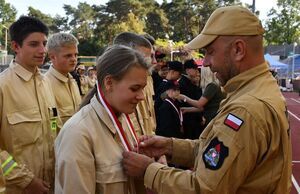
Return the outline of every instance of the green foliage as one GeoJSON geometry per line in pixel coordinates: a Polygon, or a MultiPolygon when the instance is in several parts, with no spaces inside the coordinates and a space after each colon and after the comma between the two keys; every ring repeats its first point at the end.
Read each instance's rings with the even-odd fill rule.
{"type": "MultiPolygon", "coordinates": [[[[154,0],[110,0],[104,5],[90,5],[86,2],[80,3],[75,7],[68,5],[64,5],[65,17],[57,15],[53,17],[31,7],[29,9],[29,15],[37,17],[44,21],[49,27],[52,33],[62,31],[69,32],[75,35],[78,39],[80,43],[79,50],[80,55],[96,55],[98,50],[110,44],[115,36],[119,33],[125,31],[135,32],[141,34],[148,33],[156,39],[158,47],[169,53],[172,50],[183,50],[184,43],[188,42],[198,35],[202,30],[206,22],[210,15],[217,7],[222,6],[236,4],[241,4],[239,0],[163,0],[161,4],[154,0]],[[171,44],[169,40],[175,42],[171,44]]],[[[271,9],[269,13],[269,18],[266,22],[265,27],[266,31],[265,44],[277,44],[299,42],[300,31],[299,26],[300,0],[278,0],[279,9],[271,9]]],[[[3,0],[0,0],[0,23],[9,26],[10,23],[15,20],[16,10],[3,0]]],[[[2,26],[0,26],[0,40],[3,45],[3,31],[2,26]]],[[[199,52],[191,54],[198,59],[199,52]]],[[[250,8],[250,5],[245,5],[250,8]]]]}
{"type": "Polygon", "coordinates": [[[299,42],[299,38],[300,30],[299,32],[300,22],[300,2],[297,0],[278,0],[278,9],[273,8],[269,11],[268,15],[269,19],[266,21],[265,28],[266,32],[265,37],[267,44],[283,44],[285,43],[290,44],[294,42],[299,42]]]}
{"type": "MultiPolygon", "coordinates": [[[[58,19],[60,19],[61,18],[56,18],[56,19],[51,17],[51,15],[42,13],[41,11],[33,8],[34,7],[29,6],[28,11],[28,16],[32,16],[33,17],[38,18],[42,21],[49,27],[51,35],[53,33],[59,32],[60,30],[58,24],[57,26],[58,19]]],[[[58,15],[57,17],[59,17],[58,15]]]]}
{"type": "Polygon", "coordinates": [[[167,39],[157,39],[156,42],[156,48],[161,52],[166,54],[167,55],[166,60],[171,60],[171,53],[172,51],[176,51],[176,54],[172,55],[176,57],[173,58],[180,61],[184,61],[191,58],[197,59],[203,57],[203,55],[197,51],[188,51],[184,49],[184,46],[186,43],[182,41],[174,42],[167,39]]]}
{"type": "Polygon", "coordinates": [[[101,50],[101,48],[99,44],[97,44],[97,40],[94,39],[96,38],[91,38],[89,39],[80,39],[79,42],[78,49],[80,54],[78,55],[89,56],[96,56],[98,55],[100,50],[101,50]]]}
{"type": "Polygon", "coordinates": [[[64,8],[66,12],[68,24],[70,26],[71,32],[72,33],[79,39],[89,39],[93,37],[94,37],[94,31],[96,27],[95,24],[95,19],[96,13],[93,7],[85,2],[83,3],[80,2],[76,8],[69,5],[64,5],[64,8]]]}
{"type": "Polygon", "coordinates": [[[7,31],[7,27],[8,29],[11,24],[11,23],[15,21],[17,12],[15,8],[10,4],[5,2],[5,0],[0,0],[0,43],[1,45],[5,45],[5,38],[7,31]]]}
{"type": "Polygon", "coordinates": [[[154,9],[153,10],[148,12],[146,18],[146,29],[145,31],[150,34],[155,38],[164,38],[166,35],[168,31],[168,25],[169,21],[164,11],[158,7],[154,7],[154,9]]]}
{"type": "Polygon", "coordinates": [[[118,33],[126,31],[134,32],[140,34],[144,33],[143,29],[144,29],[145,26],[144,21],[139,20],[134,14],[134,13],[131,12],[127,14],[127,16],[126,20],[121,22],[118,25],[117,23],[117,28],[116,30],[118,33]]]}

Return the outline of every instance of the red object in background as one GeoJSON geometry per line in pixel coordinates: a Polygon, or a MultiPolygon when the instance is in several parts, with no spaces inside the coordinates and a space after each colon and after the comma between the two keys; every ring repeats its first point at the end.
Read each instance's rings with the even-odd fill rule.
{"type": "Polygon", "coordinates": [[[198,66],[198,67],[202,67],[203,65],[204,60],[202,59],[196,59],[195,61],[198,66]]]}

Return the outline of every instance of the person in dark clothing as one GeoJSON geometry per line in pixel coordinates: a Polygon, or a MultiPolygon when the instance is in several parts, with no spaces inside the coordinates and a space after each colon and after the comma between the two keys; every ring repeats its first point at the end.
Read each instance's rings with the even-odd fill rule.
{"type": "Polygon", "coordinates": [[[157,124],[156,134],[159,135],[167,137],[171,137],[182,138],[184,137],[182,124],[183,118],[179,105],[179,103],[176,99],[176,98],[180,93],[179,86],[178,82],[174,81],[167,81],[165,85],[166,92],[166,97],[163,101],[162,104],[159,109],[159,115],[160,119],[158,125],[157,124]]]}
{"type": "MultiPolygon", "coordinates": [[[[185,133],[185,137],[189,139],[198,139],[200,135],[204,128],[203,129],[202,122],[202,118],[203,114],[200,112],[194,112],[192,113],[183,115],[183,126],[185,133]]],[[[192,80],[187,76],[186,75],[182,75],[179,80],[180,90],[183,95],[187,96],[192,99],[196,99],[195,100],[200,98],[202,94],[202,92],[201,88],[194,84],[192,80]]],[[[189,63],[187,66],[186,62],[184,66],[185,71],[189,71],[191,69],[196,69],[198,72],[197,68],[197,65],[194,63],[189,63]]],[[[185,102],[182,102],[180,106],[183,107],[190,107],[192,106],[185,102]]]]}
{"type": "Polygon", "coordinates": [[[153,80],[154,98],[155,100],[156,96],[154,95],[156,95],[158,88],[160,84],[166,77],[166,71],[165,71],[167,68],[166,62],[164,60],[165,54],[158,51],[155,51],[155,56],[157,63],[151,75],[153,80]]]}
{"type": "Polygon", "coordinates": [[[165,80],[164,78],[163,80],[160,84],[155,94],[155,98],[154,107],[156,116],[157,124],[159,121],[159,114],[158,112],[161,105],[163,101],[161,98],[161,95],[166,91],[166,87],[165,87],[168,80],[175,81],[179,79],[183,70],[183,65],[181,62],[177,61],[168,61],[166,63],[168,67],[168,73],[165,80]]]}
{"type": "Polygon", "coordinates": [[[198,66],[195,60],[193,59],[189,59],[184,62],[184,66],[185,72],[187,76],[191,81],[193,84],[199,87],[200,87],[200,79],[201,75],[200,77],[201,68],[198,68],[198,66]]]}
{"type": "Polygon", "coordinates": [[[79,62],[78,62],[74,71],[70,72],[70,73],[76,81],[76,82],[78,86],[79,92],[82,97],[83,94],[81,88],[80,80],[80,76],[77,70],[78,70],[78,66],[83,64],[79,62]]]}
{"type": "Polygon", "coordinates": [[[186,108],[182,108],[185,114],[183,115],[187,115],[193,112],[203,112],[204,122],[204,126],[202,127],[206,127],[211,120],[215,117],[219,108],[221,101],[227,96],[222,92],[221,88],[218,83],[214,82],[210,82],[206,87],[202,96],[197,100],[192,99],[182,94],[178,96],[178,99],[184,101],[193,106],[193,107],[186,108]]]}

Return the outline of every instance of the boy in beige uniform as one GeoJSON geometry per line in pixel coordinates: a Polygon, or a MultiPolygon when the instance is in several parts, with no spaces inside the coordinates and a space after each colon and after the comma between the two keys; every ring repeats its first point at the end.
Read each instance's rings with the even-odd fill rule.
{"type": "Polygon", "coordinates": [[[9,194],[53,192],[54,180],[54,149],[53,145],[59,120],[54,97],[51,87],[40,72],[38,68],[44,61],[46,53],[45,45],[47,41],[48,29],[42,22],[32,17],[22,16],[10,26],[9,30],[13,49],[16,55],[15,60],[12,61],[8,69],[0,74],[0,138],[0,158],[3,163],[4,167],[2,167],[6,182],[6,193],[9,194]]]}
{"type": "Polygon", "coordinates": [[[186,46],[192,49],[205,48],[206,52],[203,65],[210,67],[217,77],[227,93],[227,97],[221,104],[218,114],[209,124],[202,133],[199,140],[183,140],[158,137],[142,137],[139,151],[155,158],[165,153],[176,164],[193,167],[193,171],[185,171],[154,162],[151,158],[132,152],[124,152],[123,166],[127,174],[134,176],[143,176],[146,187],[153,189],[159,194],[177,194],[181,193],[190,194],[209,194],[213,193],[236,194],[248,193],[263,194],[278,194],[289,193],[291,188],[291,146],[286,104],[275,80],[272,76],[264,59],[262,40],[263,29],[257,17],[245,8],[237,6],[230,6],[217,9],[210,17],[201,34],[186,46]],[[135,165],[138,160],[139,165],[135,165]]]}
{"type": "Polygon", "coordinates": [[[78,41],[73,35],[65,33],[56,33],[51,36],[48,40],[47,44],[47,48],[49,57],[52,62],[52,65],[45,75],[49,80],[51,84],[54,94],[58,109],[58,111],[63,123],[65,123],[78,109],[81,102],[81,98],[78,86],[75,80],[70,73],[75,69],[77,63],[78,47],[77,49],[78,41]]]}

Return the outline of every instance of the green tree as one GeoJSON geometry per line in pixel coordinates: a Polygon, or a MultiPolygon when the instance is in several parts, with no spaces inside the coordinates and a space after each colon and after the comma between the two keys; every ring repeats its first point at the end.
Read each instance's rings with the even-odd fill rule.
{"type": "Polygon", "coordinates": [[[267,44],[283,44],[285,43],[290,44],[294,42],[298,42],[299,40],[300,14],[299,16],[300,10],[300,2],[297,0],[278,0],[277,4],[278,8],[277,9],[273,8],[269,11],[268,15],[269,19],[267,20],[266,21],[265,26],[266,34],[265,32],[265,37],[267,44]]]}
{"type": "Polygon", "coordinates": [[[40,19],[42,21],[49,27],[51,35],[53,33],[59,32],[63,29],[60,28],[60,23],[65,20],[60,16],[58,15],[54,18],[51,17],[51,15],[42,13],[41,11],[30,6],[28,8],[28,16],[34,17],[40,19]]]}
{"type": "Polygon", "coordinates": [[[202,29],[206,20],[211,13],[216,7],[216,4],[214,0],[173,0],[169,3],[163,2],[162,6],[161,6],[167,15],[170,25],[169,36],[172,40],[177,41],[183,40],[187,42],[197,35],[202,29]]]}
{"type": "Polygon", "coordinates": [[[65,10],[71,31],[78,39],[89,39],[93,37],[94,36],[95,22],[95,16],[96,14],[92,6],[85,2],[83,3],[79,3],[77,7],[78,8],[73,7],[69,5],[64,5],[64,10],[65,10]]]}
{"type": "Polygon", "coordinates": [[[163,9],[161,9],[157,3],[148,11],[148,12],[146,16],[146,27],[145,31],[153,36],[155,39],[160,38],[165,38],[168,33],[169,25],[169,21],[163,9]]]}
{"type": "Polygon", "coordinates": [[[100,47],[99,44],[98,35],[97,37],[95,33],[96,25],[96,12],[94,6],[90,5],[85,2],[83,3],[79,3],[77,7],[73,7],[69,5],[64,5],[64,9],[66,14],[65,22],[62,22],[62,24],[66,24],[64,26],[65,29],[70,29],[70,32],[76,36],[79,42],[78,48],[79,52],[79,55],[97,55],[97,53],[100,47]]]}
{"type": "Polygon", "coordinates": [[[145,2],[141,2],[136,0],[110,0],[106,5],[94,6],[96,13],[97,11],[96,18],[96,25],[97,27],[95,31],[99,39],[101,44],[105,45],[110,44],[115,36],[119,33],[125,31],[129,31],[139,33],[144,33],[145,25],[145,18],[146,14],[143,6],[145,2]]]}
{"type": "Polygon", "coordinates": [[[127,31],[131,31],[135,32],[139,34],[143,33],[145,31],[143,31],[145,26],[144,21],[140,21],[134,14],[134,13],[131,12],[127,14],[127,20],[120,22],[118,26],[119,29],[117,30],[120,32],[127,31]]]}
{"type": "Polygon", "coordinates": [[[170,2],[164,1],[161,6],[165,12],[169,21],[170,26],[169,29],[169,37],[173,40],[177,41],[184,40],[185,42],[189,41],[196,36],[201,32],[207,20],[213,11],[219,6],[229,5],[236,4],[240,4],[240,0],[173,0],[170,2]]]}
{"type": "Polygon", "coordinates": [[[0,43],[1,45],[5,45],[6,35],[8,29],[11,24],[11,23],[15,21],[17,12],[15,8],[10,4],[5,2],[5,0],[0,0],[0,43]]]}

